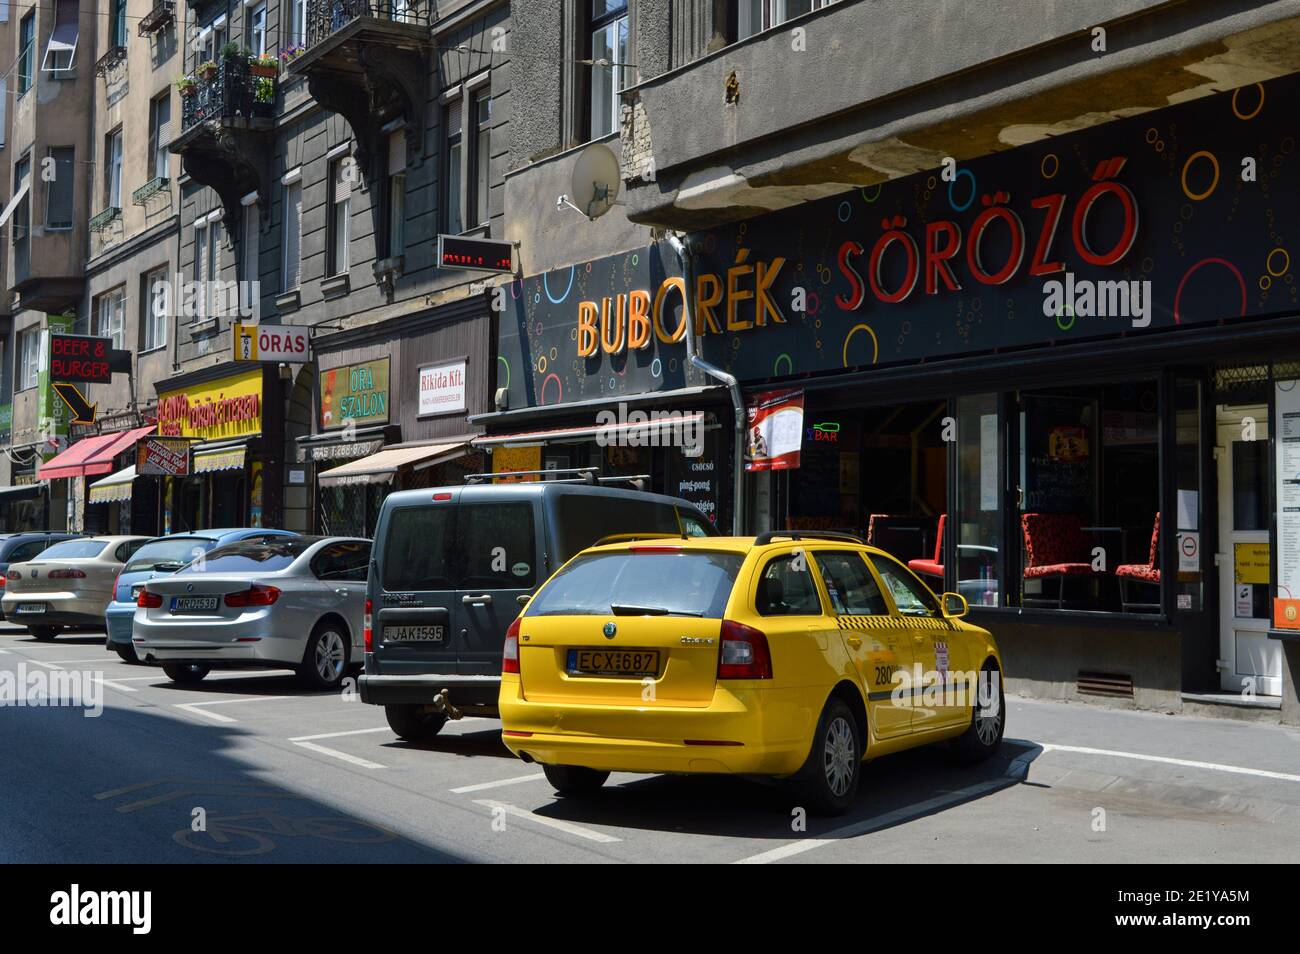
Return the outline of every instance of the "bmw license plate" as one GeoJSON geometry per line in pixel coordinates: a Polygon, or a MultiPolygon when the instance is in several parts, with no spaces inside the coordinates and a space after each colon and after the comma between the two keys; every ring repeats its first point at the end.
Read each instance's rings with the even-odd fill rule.
{"type": "Polygon", "coordinates": [[[609,650],[569,649],[567,655],[567,670],[570,675],[645,677],[659,675],[659,650],[609,650]]]}
{"type": "Polygon", "coordinates": [[[23,603],[16,608],[19,615],[36,614],[44,614],[47,610],[47,604],[43,603],[23,603]]]}
{"type": "Polygon", "coordinates": [[[442,642],[444,638],[444,627],[440,625],[385,625],[383,629],[383,642],[442,642]]]}
{"type": "Polygon", "coordinates": [[[177,613],[215,611],[218,606],[218,596],[204,596],[188,597],[173,597],[171,604],[171,613],[177,613]]]}

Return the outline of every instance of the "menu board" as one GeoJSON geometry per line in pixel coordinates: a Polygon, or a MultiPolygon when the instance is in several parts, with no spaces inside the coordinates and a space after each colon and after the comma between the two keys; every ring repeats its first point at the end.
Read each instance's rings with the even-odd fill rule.
{"type": "Polygon", "coordinates": [[[1276,544],[1277,587],[1273,618],[1274,627],[1300,630],[1300,379],[1275,381],[1275,406],[1276,422],[1275,461],[1277,514],[1276,521],[1276,544]]]}
{"type": "Polygon", "coordinates": [[[1091,515],[1093,502],[1093,460],[1096,413],[1095,402],[1090,399],[1034,396],[1026,399],[1026,425],[1024,437],[1027,461],[1024,511],[1091,515]]]}

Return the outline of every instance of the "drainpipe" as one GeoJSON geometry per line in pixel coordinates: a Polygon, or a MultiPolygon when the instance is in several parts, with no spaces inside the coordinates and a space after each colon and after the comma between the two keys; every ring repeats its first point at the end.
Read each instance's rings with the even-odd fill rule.
{"type": "Polygon", "coordinates": [[[694,367],[728,387],[732,400],[735,420],[733,458],[733,510],[732,533],[737,536],[743,535],[744,443],[747,420],[745,404],[737,378],[700,357],[696,352],[694,318],[690,302],[695,288],[692,252],[676,232],[667,232],[665,237],[678,256],[685,285],[683,297],[683,310],[686,321],[685,342],[688,362],[694,367]]]}

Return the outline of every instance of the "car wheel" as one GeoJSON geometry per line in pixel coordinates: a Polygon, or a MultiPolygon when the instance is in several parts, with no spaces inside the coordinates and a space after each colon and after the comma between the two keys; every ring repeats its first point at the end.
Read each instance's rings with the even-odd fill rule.
{"type": "Polygon", "coordinates": [[[833,697],[826,704],[817,725],[809,757],[796,778],[796,790],[813,814],[838,815],[848,810],[855,799],[860,779],[863,748],[857,721],[848,707],[841,699],[833,697]]]}
{"type": "Polygon", "coordinates": [[[402,739],[409,742],[417,743],[430,741],[436,737],[448,719],[443,713],[422,711],[422,706],[412,705],[385,705],[385,714],[390,727],[402,739]]]}
{"type": "Polygon", "coordinates": [[[542,765],[544,774],[559,796],[574,797],[592,794],[600,789],[608,778],[610,773],[577,766],[542,765]]]}
{"type": "Polygon", "coordinates": [[[133,644],[113,644],[112,648],[124,663],[139,663],[139,658],[134,648],[133,644]]]}
{"type": "Polygon", "coordinates": [[[39,641],[51,641],[57,636],[60,630],[58,627],[50,626],[33,626],[28,628],[29,634],[39,641]]]}
{"type": "Polygon", "coordinates": [[[1001,671],[996,662],[990,658],[980,672],[980,680],[972,706],[971,722],[966,731],[953,742],[954,753],[962,764],[976,764],[988,758],[996,752],[1001,744],[1005,726],[1005,696],[1001,671]]]}
{"type": "Polygon", "coordinates": [[[300,678],[309,688],[323,690],[332,689],[338,685],[346,672],[348,661],[348,640],[338,624],[326,622],[318,625],[308,641],[302,664],[298,671],[300,678]]]}
{"type": "Polygon", "coordinates": [[[182,684],[197,683],[204,679],[210,672],[210,667],[198,664],[170,664],[162,667],[165,674],[171,681],[182,684]]]}

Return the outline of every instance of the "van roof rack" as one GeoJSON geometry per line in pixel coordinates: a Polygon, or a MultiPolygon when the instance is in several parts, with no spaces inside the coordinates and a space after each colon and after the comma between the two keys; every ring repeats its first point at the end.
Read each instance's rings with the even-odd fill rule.
{"type": "Polygon", "coordinates": [[[572,468],[468,474],[464,478],[467,484],[476,484],[504,479],[517,479],[521,477],[543,477],[545,483],[583,483],[591,485],[615,483],[630,483],[635,489],[645,490],[645,482],[650,480],[650,474],[598,477],[598,469],[594,467],[572,468]],[[564,477],[558,475],[574,475],[564,477]]]}
{"type": "Polygon", "coordinates": [[[803,539],[822,539],[866,545],[859,536],[849,533],[833,531],[766,531],[756,536],[755,545],[760,546],[768,544],[777,538],[786,538],[797,541],[803,539]]]}
{"type": "Polygon", "coordinates": [[[640,540],[683,539],[688,537],[685,532],[679,533],[657,532],[632,532],[606,535],[589,546],[594,547],[617,543],[632,542],[640,540]]]}

